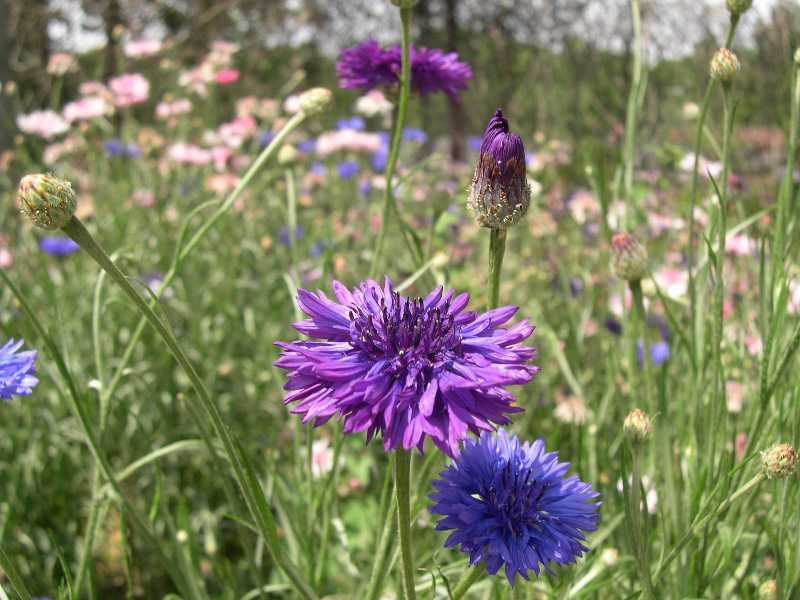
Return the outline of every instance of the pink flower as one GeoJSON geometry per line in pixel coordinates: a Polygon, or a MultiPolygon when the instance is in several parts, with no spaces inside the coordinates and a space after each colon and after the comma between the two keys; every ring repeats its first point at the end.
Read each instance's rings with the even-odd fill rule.
{"type": "Polygon", "coordinates": [[[752,356],[756,356],[760,355],[763,349],[763,345],[762,341],[760,337],[755,335],[747,335],[744,340],[745,346],[748,352],[752,356]]]}
{"type": "Polygon", "coordinates": [[[46,68],[47,73],[51,75],[60,76],[77,69],[77,62],[74,56],[68,53],[59,52],[51,55],[46,68]]]}
{"type": "Polygon", "coordinates": [[[152,208],[155,204],[155,194],[151,190],[143,189],[139,189],[134,191],[131,198],[134,204],[144,208],[152,208]]]}
{"type": "Polygon", "coordinates": [[[220,71],[216,74],[216,81],[221,85],[226,85],[231,84],[239,80],[240,74],[240,70],[233,68],[227,68],[220,71]]]}
{"type": "Polygon", "coordinates": [[[113,107],[109,105],[105,99],[99,96],[87,96],[66,104],[63,110],[63,116],[69,122],[89,120],[103,117],[113,111],[113,107]]]}
{"type": "Polygon", "coordinates": [[[726,253],[741,257],[746,256],[751,256],[757,248],[757,242],[746,235],[740,235],[727,236],[725,244],[725,249],[726,253]]]}
{"type": "Polygon", "coordinates": [[[168,119],[183,114],[189,113],[192,109],[192,102],[188,99],[184,98],[182,99],[178,99],[171,102],[163,101],[158,103],[156,107],[156,117],[160,119],[168,119]]]}
{"type": "Polygon", "coordinates": [[[212,159],[216,170],[220,171],[224,171],[229,160],[233,156],[233,151],[229,148],[225,146],[215,146],[210,149],[212,159]]]}
{"type": "Polygon", "coordinates": [[[257,130],[257,121],[251,116],[240,116],[230,122],[222,124],[217,131],[217,136],[222,143],[232,148],[239,148],[245,140],[253,136],[257,130]]]}
{"type": "Polygon", "coordinates": [[[373,154],[382,148],[382,141],[379,135],[372,133],[347,129],[323,133],[319,136],[315,148],[315,152],[319,155],[324,157],[339,151],[345,150],[373,154]]]}
{"type": "Polygon", "coordinates": [[[741,412],[743,405],[745,393],[745,387],[742,383],[735,381],[726,381],[726,398],[727,408],[730,413],[737,414],[741,412]]]}
{"type": "Polygon", "coordinates": [[[45,139],[50,139],[66,132],[69,128],[69,124],[57,113],[51,110],[45,110],[43,111],[35,111],[26,115],[19,115],[16,122],[20,130],[25,133],[38,136],[45,139]]]}
{"type": "Polygon", "coordinates": [[[240,179],[237,175],[230,173],[219,173],[209,176],[206,180],[206,188],[210,191],[221,196],[226,194],[233,190],[239,184],[240,179]]]}
{"type": "Polygon", "coordinates": [[[355,106],[355,111],[367,117],[372,117],[378,115],[386,115],[391,113],[393,105],[380,90],[374,89],[357,99],[355,106]]]}
{"type": "Polygon", "coordinates": [[[132,40],[123,45],[123,51],[126,57],[133,58],[141,58],[151,56],[158,53],[162,49],[163,45],[159,40],[143,38],[132,40]]]}
{"type": "Polygon", "coordinates": [[[212,159],[211,152],[196,145],[179,142],[170,146],[167,151],[167,158],[175,162],[183,164],[200,165],[205,165],[210,163],[212,159]]]}
{"type": "Polygon", "coordinates": [[[115,105],[121,107],[129,106],[145,102],[149,98],[150,85],[149,81],[139,73],[132,74],[124,74],[114,78],[109,81],[109,87],[113,95],[115,105]]]}
{"type": "Polygon", "coordinates": [[[333,467],[333,457],[334,453],[327,439],[315,440],[312,444],[312,477],[317,478],[331,471],[333,467]]]}
{"type": "Polygon", "coordinates": [[[84,96],[99,95],[104,96],[109,94],[108,90],[105,85],[98,81],[94,80],[90,80],[80,84],[79,89],[80,94],[84,96]]]}
{"type": "Polygon", "coordinates": [[[664,267],[654,273],[653,278],[664,294],[675,299],[683,296],[687,293],[688,287],[688,272],[684,269],[679,269],[664,267]]]}

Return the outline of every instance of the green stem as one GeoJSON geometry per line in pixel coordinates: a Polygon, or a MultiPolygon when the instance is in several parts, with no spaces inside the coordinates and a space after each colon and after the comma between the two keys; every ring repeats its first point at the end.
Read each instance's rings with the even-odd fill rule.
{"type": "Polygon", "coordinates": [[[642,503],[641,494],[641,457],[642,443],[633,443],[632,448],[632,460],[631,511],[631,516],[634,521],[633,525],[637,564],[639,570],[642,587],[646,597],[652,600],[656,599],[650,574],[648,541],[645,534],[647,509],[646,502],[642,503]]]}
{"type": "Polygon", "coordinates": [[[634,40],[632,71],[632,81],[627,104],[624,149],[624,197],[626,201],[625,219],[629,229],[633,222],[633,179],[636,155],[636,137],[637,115],[644,92],[643,73],[643,48],[639,0],[631,0],[631,12],[633,24],[634,40]]]}
{"type": "Polygon", "coordinates": [[[393,186],[393,181],[401,143],[403,130],[407,114],[411,82],[410,51],[410,27],[413,8],[400,8],[401,28],[402,59],[399,102],[393,130],[386,170],[386,184],[381,223],[374,250],[370,273],[373,278],[378,275],[381,265],[381,261],[385,245],[386,232],[395,202],[393,186]]]}
{"type": "Polygon", "coordinates": [[[299,593],[308,600],[316,599],[316,595],[304,581],[286,554],[279,550],[277,529],[271,512],[263,496],[263,492],[243,452],[224,423],[218,408],[211,398],[209,391],[172,333],[94,239],[75,216],[61,229],[82,247],[115,281],[129,297],[166,344],[172,354],[190,380],[215,433],[222,442],[225,453],[234,469],[235,476],[249,509],[273,559],[284,571],[299,593]]]}
{"type": "Polygon", "coordinates": [[[453,592],[450,600],[461,600],[470,588],[484,577],[487,573],[484,562],[471,568],[470,568],[468,573],[461,580],[453,592]]]}
{"type": "Polygon", "coordinates": [[[653,375],[652,362],[650,354],[650,336],[648,331],[646,310],[644,305],[643,294],[640,281],[630,281],[629,286],[633,297],[634,311],[637,316],[637,326],[634,330],[639,332],[641,336],[643,349],[642,356],[642,368],[644,383],[645,404],[651,416],[656,413],[655,397],[653,393],[653,375]]]}
{"type": "Polygon", "coordinates": [[[501,275],[506,243],[507,229],[491,229],[490,236],[489,263],[490,261],[490,281],[489,304],[490,309],[496,308],[499,304],[499,291],[501,275]]]}
{"type": "Polygon", "coordinates": [[[383,590],[383,582],[387,573],[387,564],[389,557],[389,547],[393,538],[392,528],[395,518],[393,507],[391,489],[392,485],[391,469],[386,469],[385,477],[379,512],[383,526],[379,533],[378,542],[374,558],[374,562],[365,596],[366,600],[377,600],[383,590]]]}
{"type": "Polygon", "coordinates": [[[410,471],[411,455],[410,451],[398,450],[394,452],[396,497],[397,505],[398,528],[403,572],[403,586],[406,600],[416,600],[414,569],[414,562],[412,552],[411,533],[410,498],[410,471]]]}

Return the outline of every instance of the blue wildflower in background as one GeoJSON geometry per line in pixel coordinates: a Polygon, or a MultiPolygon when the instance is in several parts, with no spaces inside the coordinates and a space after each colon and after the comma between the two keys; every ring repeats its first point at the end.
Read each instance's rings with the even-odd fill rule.
{"type": "Polygon", "coordinates": [[[351,116],[353,117],[341,119],[337,121],[337,129],[342,130],[353,130],[360,131],[365,129],[366,124],[363,118],[359,116],[351,116]]]}
{"type": "Polygon", "coordinates": [[[424,144],[428,139],[427,133],[424,130],[416,128],[405,128],[403,131],[403,138],[405,141],[416,142],[422,144],[424,144]]]}
{"type": "Polygon", "coordinates": [[[324,177],[326,175],[327,169],[325,165],[321,161],[316,161],[311,164],[309,171],[313,174],[320,177],[324,177]]]}
{"type": "MultiPolygon", "coordinates": [[[[649,349],[652,362],[656,365],[661,365],[668,361],[671,355],[670,346],[666,340],[660,340],[650,345],[649,349]]],[[[637,340],[637,357],[640,367],[643,363],[644,355],[643,347],[644,347],[642,340],[637,340]]]]}
{"type": "Polygon", "coordinates": [[[319,240],[312,245],[309,251],[310,256],[314,258],[319,258],[324,254],[327,249],[328,245],[324,240],[319,240]]]}
{"type": "Polygon", "coordinates": [[[372,190],[372,184],[371,179],[365,178],[360,180],[359,185],[359,190],[362,196],[368,198],[372,190]]]}
{"type": "Polygon", "coordinates": [[[521,443],[517,437],[501,428],[495,435],[484,431],[479,440],[467,440],[461,453],[433,484],[437,491],[430,496],[434,503],[430,510],[432,514],[441,515],[436,530],[453,530],[445,543],[446,548],[460,546],[461,551],[469,555],[471,564],[485,563],[488,572],[494,574],[504,567],[507,578],[513,587],[517,573],[527,580],[529,569],[539,574],[542,566],[549,571],[549,563],[571,564],[587,550],[584,533],[596,530],[599,520],[597,494],[591,485],[580,480],[577,476],[565,477],[570,465],[559,461],[557,452],[546,452],[544,441],[540,439],[532,443],[521,443]]]}
{"type": "Polygon", "coordinates": [[[317,140],[313,138],[300,142],[297,146],[297,149],[301,152],[307,154],[313,153],[316,148],[317,140]]]}
{"type": "Polygon", "coordinates": [[[345,433],[366,432],[368,441],[380,432],[385,450],[422,448],[427,436],[448,456],[457,456],[460,442],[469,434],[492,429],[494,424],[509,424],[508,414],[522,412],[505,386],[525,384],[533,379],[539,368],[530,364],[537,351],[521,343],[535,331],[527,319],[507,328],[500,327],[515,315],[517,307],[507,306],[481,313],[466,311],[470,296],[437,288],[424,298],[402,297],[387,279],[383,286],[370,279],[352,290],[334,280],[335,301],[322,292],[298,291],[298,305],[309,318],[294,325],[300,333],[322,341],[277,342],[283,352],[275,365],[288,371],[285,402],[293,413],[303,414],[303,421],[321,425],[334,416],[343,418],[345,433]]]}
{"type": "Polygon", "coordinates": [[[31,351],[17,352],[23,345],[23,340],[16,341],[11,338],[0,350],[0,399],[9,400],[14,396],[26,396],[31,394],[33,388],[40,382],[35,376],[35,365],[37,357],[37,351],[31,351]]]}
{"type": "Polygon", "coordinates": [[[142,151],[136,144],[124,142],[123,140],[115,138],[104,141],[104,147],[107,155],[111,157],[130,158],[136,158],[142,155],[142,151]]]}
{"type": "Polygon", "coordinates": [[[269,145],[276,136],[276,134],[270,130],[265,130],[260,134],[258,139],[260,147],[264,148],[269,145]]]}
{"type": "Polygon", "coordinates": [[[380,148],[372,155],[372,167],[377,172],[383,172],[387,167],[389,154],[390,136],[388,132],[382,131],[378,133],[381,143],[380,148]]]}
{"type": "Polygon", "coordinates": [[[356,175],[357,175],[360,170],[360,166],[358,162],[354,160],[348,160],[341,163],[337,166],[337,170],[339,175],[342,179],[350,179],[356,175]]]}
{"type": "Polygon", "coordinates": [[[480,151],[482,143],[482,136],[470,136],[468,139],[468,144],[469,148],[475,151],[480,151]]]}
{"type": "Polygon", "coordinates": [[[80,250],[80,246],[70,238],[65,236],[48,236],[41,239],[40,244],[41,250],[53,256],[64,257],[79,251],[80,250]]]}
{"type": "MultiPolygon", "coordinates": [[[[278,235],[280,243],[288,247],[292,245],[292,240],[290,237],[290,231],[287,226],[283,226],[280,230],[278,235]]],[[[294,241],[297,241],[303,238],[305,234],[305,228],[301,225],[297,225],[294,232],[294,241]]]]}

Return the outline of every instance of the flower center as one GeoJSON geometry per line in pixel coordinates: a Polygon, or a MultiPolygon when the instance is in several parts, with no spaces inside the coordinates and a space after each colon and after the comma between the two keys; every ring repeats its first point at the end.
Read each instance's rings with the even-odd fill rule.
{"type": "Polygon", "coordinates": [[[404,298],[394,291],[388,300],[382,297],[374,298],[379,310],[366,311],[361,308],[353,308],[350,312],[351,325],[350,330],[352,346],[367,354],[374,360],[386,360],[389,364],[389,371],[396,376],[405,375],[409,383],[420,374],[429,374],[432,369],[447,359],[449,354],[460,353],[461,338],[460,333],[449,310],[449,300],[439,307],[426,307],[422,298],[404,298]]]}
{"type": "Polygon", "coordinates": [[[524,470],[514,469],[509,461],[488,488],[481,491],[477,496],[487,504],[490,512],[504,529],[507,535],[516,536],[529,527],[537,528],[545,514],[538,509],[538,504],[548,485],[536,480],[531,470],[524,470]]]}

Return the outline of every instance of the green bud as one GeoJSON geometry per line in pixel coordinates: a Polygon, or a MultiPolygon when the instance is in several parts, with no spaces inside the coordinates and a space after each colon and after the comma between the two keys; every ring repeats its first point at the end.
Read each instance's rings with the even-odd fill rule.
{"type": "Polygon", "coordinates": [[[35,226],[48,230],[56,230],[62,228],[70,221],[77,207],[76,196],[70,183],[51,174],[29,174],[22,178],[19,185],[17,196],[17,207],[35,226]]]}
{"type": "Polygon", "coordinates": [[[651,436],[653,427],[651,418],[641,409],[635,408],[628,415],[625,419],[623,425],[623,430],[625,434],[632,442],[637,444],[647,441],[651,436]]]}
{"type": "Polygon", "coordinates": [[[626,233],[617,233],[612,238],[612,268],[615,274],[620,278],[630,282],[639,281],[647,275],[648,267],[648,255],[646,250],[633,235],[626,233]]]}
{"type": "Polygon", "coordinates": [[[299,95],[299,106],[301,111],[307,115],[311,116],[323,112],[332,101],[332,93],[329,89],[319,87],[308,90],[299,95]]]}
{"type": "Polygon", "coordinates": [[[732,15],[736,15],[738,16],[746,12],[750,8],[752,4],[752,0],[727,0],[726,2],[728,10],[732,15]]]}
{"type": "Polygon", "coordinates": [[[294,146],[290,145],[285,145],[280,148],[277,157],[278,163],[281,165],[288,165],[296,161],[299,155],[298,150],[294,146]]]}
{"type": "Polygon", "coordinates": [[[791,475],[795,470],[798,460],[798,455],[795,449],[789,444],[775,444],[769,449],[761,453],[762,467],[763,472],[768,479],[781,478],[785,478],[791,475]]]}
{"type": "Polygon", "coordinates": [[[723,83],[730,83],[738,73],[741,67],[738,57],[730,50],[726,48],[720,48],[714,55],[710,64],[710,74],[713,79],[717,79],[723,83]]]}

